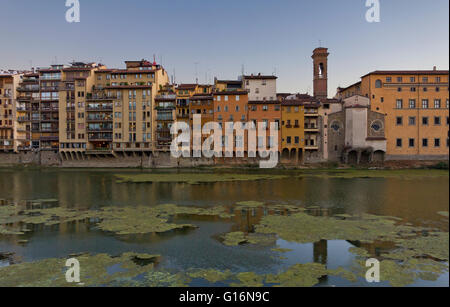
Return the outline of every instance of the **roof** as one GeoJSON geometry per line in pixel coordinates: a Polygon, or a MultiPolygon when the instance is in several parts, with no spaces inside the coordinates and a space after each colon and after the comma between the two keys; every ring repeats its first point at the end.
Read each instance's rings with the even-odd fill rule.
{"type": "Polygon", "coordinates": [[[278,78],[278,77],[271,75],[263,75],[260,74],[256,75],[251,75],[243,76],[244,79],[251,80],[265,80],[272,79],[274,80],[278,78]]]}
{"type": "Polygon", "coordinates": [[[280,104],[281,102],[277,100],[251,100],[253,101],[248,101],[248,104],[280,104]]]}
{"type": "Polygon", "coordinates": [[[96,73],[104,73],[121,74],[145,74],[155,72],[155,70],[141,70],[123,69],[100,69],[102,70],[97,70],[96,73]]]}
{"type": "Polygon", "coordinates": [[[191,100],[211,100],[213,99],[213,95],[211,94],[194,94],[196,95],[191,96],[191,100]]]}
{"type": "Polygon", "coordinates": [[[115,86],[106,86],[105,89],[151,89],[152,87],[152,85],[119,85],[115,86]]]}
{"type": "Polygon", "coordinates": [[[182,84],[178,85],[176,89],[194,89],[199,85],[197,84],[182,84]]]}
{"type": "Polygon", "coordinates": [[[344,88],[339,87],[338,90],[338,92],[341,92],[346,90],[357,85],[361,85],[361,81],[360,81],[358,82],[357,82],[344,88]]]}
{"type": "Polygon", "coordinates": [[[367,76],[370,75],[390,75],[388,74],[395,75],[444,75],[448,75],[450,71],[446,70],[375,70],[377,71],[370,72],[362,77],[362,78],[367,76]]]}
{"type": "Polygon", "coordinates": [[[248,92],[244,90],[240,90],[238,91],[220,91],[214,92],[214,95],[248,95],[248,92]]]}

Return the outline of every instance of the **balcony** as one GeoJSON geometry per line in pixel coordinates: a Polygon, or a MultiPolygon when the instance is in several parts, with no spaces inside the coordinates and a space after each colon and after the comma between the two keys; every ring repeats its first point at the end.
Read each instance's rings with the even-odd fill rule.
{"type": "Polygon", "coordinates": [[[88,94],[86,98],[87,101],[107,101],[114,100],[118,99],[117,95],[106,95],[98,94],[90,95],[88,94]]]}
{"type": "Polygon", "coordinates": [[[102,141],[111,142],[113,138],[112,135],[112,133],[90,133],[88,136],[88,140],[91,141],[102,141]]]}
{"type": "Polygon", "coordinates": [[[60,89],[60,87],[58,86],[42,86],[40,89],[40,91],[44,92],[59,91],[60,89]]]}
{"type": "Polygon", "coordinates": [[[17,118],[18,122],[26,122],[30,121],[30,118],[28,117],[19,117],[17,118]]]}
{"type": "Polygon", "coordinates": [[[89,105],[87,106],[87,110],[88,112],[97,111],[105,111],[112,112],[113,110],[113,106],[112,104],[110,105],[89,105]]]}
{"type": "Polygon", "coordinates": [[[305,110],[304,112],[304,116],[307,117],[315,117],[319,116],[318,111],[316,110],[305,110]]]}

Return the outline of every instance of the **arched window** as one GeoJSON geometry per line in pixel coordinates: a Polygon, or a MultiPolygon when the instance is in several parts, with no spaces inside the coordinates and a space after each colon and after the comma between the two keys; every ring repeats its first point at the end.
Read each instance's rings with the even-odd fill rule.
{"type": "Polygon", "coordinates": [[[376,79],[375,86],[377,88],[381,88],[382,86],[382,81],[378,79],[377,81],[376,79]]]}
{"type": "Polygon", "coordinates": [[[375,120],[371,125],[371,129],[372,129],[376,132],[378,132],[383,129],[383,125],[381,121],[377,120],[375,120]]]}

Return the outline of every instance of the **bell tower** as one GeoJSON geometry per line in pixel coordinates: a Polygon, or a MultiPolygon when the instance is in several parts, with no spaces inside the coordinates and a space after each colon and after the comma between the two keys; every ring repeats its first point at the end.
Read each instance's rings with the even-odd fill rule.
{"type": "Polygon", "coordinates": [[[313,92],[314,97],[322,99],[326,99],[328,96],[328,89],[327,85],[328,79],[328,58],[329,54],[328,52],[328,48],[324,48],[320,47],[315,49],[312,56],[313,62],[313,80],[314,94],[313,92]]]}

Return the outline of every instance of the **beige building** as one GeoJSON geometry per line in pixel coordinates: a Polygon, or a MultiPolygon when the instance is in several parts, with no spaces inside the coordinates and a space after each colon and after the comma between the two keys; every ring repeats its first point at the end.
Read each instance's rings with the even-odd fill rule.
{"type": "Polygon", "coordinates": [[[449,153],[449,140],[448,136],[449,128],[449,87],[448,70],[439,70],[435,69],[431,70],[376,71],[369,73],[362,77],[360,81],[346,88],[339,88],[337,94],[338,98],[346,98],[355,95],[360,95],[370,99],[370,110],[381,113],[386,115],[386,123],[385,130],[387,141],[386,159],[391,160],[447,160],[449,153]]]}
{"type": "Polygon", "coordinates": [[[15,71],[7,71],[5,72],[0,72],[0,150],[8,152],[8,151],[15,152],[26,147],[27,143],[27,124],[28,122],[24,120],[26,118],[21,118],[20,123],[17,118],[18,113],[21,117],[26,116],[25,104],[22,105],[18,103],[17,96],[17,89],[23,74],[15,71]]]}
{"type": "Polygon", "coordinates": [[[102,65],[84,64],[79,67],[72,67],[69,72],[77,72],[79,76],[71,76],[70,91],[65,91],[71,95],[68,100],[67,93],[61,99],[69,110],[61,110],[61,127],[65,127],[61,134],[61,152],[80,152],[96,155],[100,154],[113,155],[119,152],[123,153],[136,152],[140,153],[153,151],[156,147],[157,119],[155,109],[155,98],[159,89],[168,84],[169,78],[162,66],[145,60],[139,61],[126,61],[126,69],[108,69],[102,65]],[[68,125],[71,120],[74,125],[68,125]],[[66,124],[66,117],[70,119],[66,124]]]}

